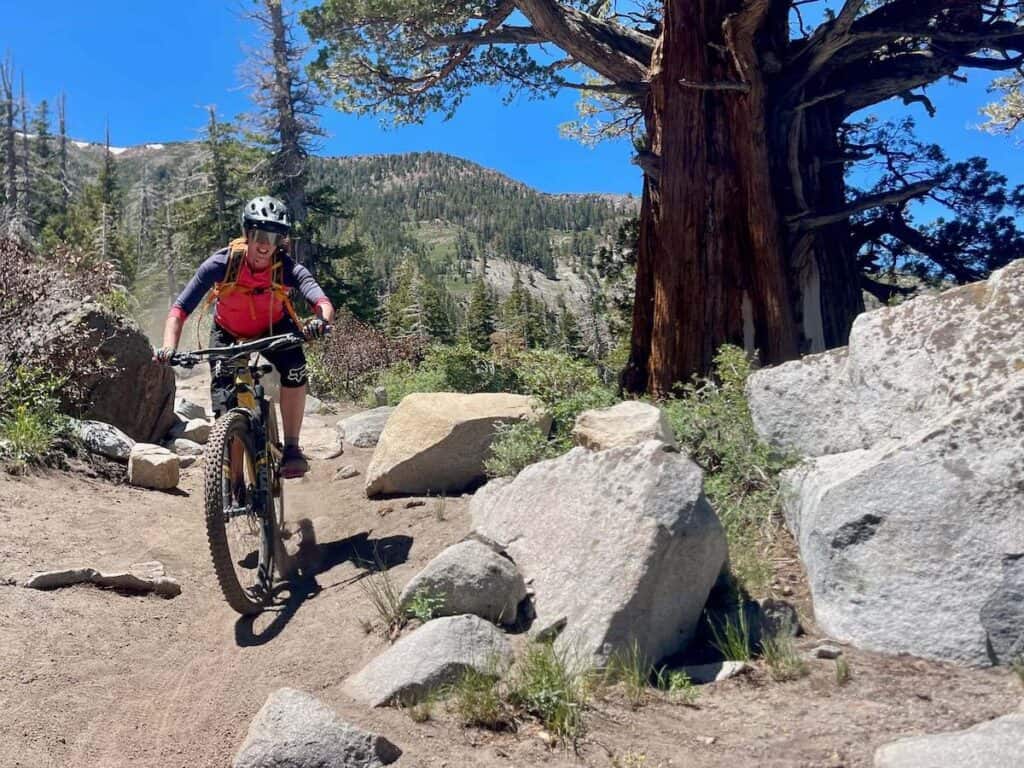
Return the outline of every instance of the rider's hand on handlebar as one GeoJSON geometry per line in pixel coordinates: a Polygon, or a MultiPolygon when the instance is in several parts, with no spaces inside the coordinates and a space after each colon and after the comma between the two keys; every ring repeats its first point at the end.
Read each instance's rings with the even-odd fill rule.
{"type": "Polygon", "coordinates": [[[176,354],[176,349],[173,347],[165,346],[154,351],[153,361],[165,365],[170,364],[172,357],[176,354]]]}
{"type": "Polygon", "coordinates": [[[315,317],[306,322],[303,328],[303,336],[308,340],[322,338],[329,331],[330,326],[326,321],[319,317],[315,317]]]}

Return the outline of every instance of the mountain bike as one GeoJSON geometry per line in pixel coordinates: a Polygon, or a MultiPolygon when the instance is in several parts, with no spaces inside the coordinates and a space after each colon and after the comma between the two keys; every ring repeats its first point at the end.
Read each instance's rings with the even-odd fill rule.
{"type": "Polygon", "coordinates": [[[286,555],[281,544],[281,528],[284,516],[283,486],[280,470],[283,448],[279,435],[276,413],[262,383],[262,377],[274,370],[272,365],[259,363],[256,355],[263,352],[285,349],[305,343],[299,334],[290,333],[219,348],[204,349],[174,354],[169,363],[190,369],[205,359],[214,367],[214,375],[231,374],[234,382],[230,393],[229,410],[216,421],[206,445],[204,499],[206,529],[214,570],[226,601],[238,614],[249,615],[261,612],[272,597],[276,566],[282,572],[286,555]]]}

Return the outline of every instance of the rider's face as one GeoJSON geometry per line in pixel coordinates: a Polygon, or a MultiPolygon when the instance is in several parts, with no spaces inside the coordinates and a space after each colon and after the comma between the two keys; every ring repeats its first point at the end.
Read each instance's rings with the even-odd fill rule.
{"type": "Polygon", "coordinates": [[[259,242],[257,238],[249,237],[246,256],[250,269],[257,272],[265,270],[270,266],[276,246],[272,245],[265,241],[259,242]]]}

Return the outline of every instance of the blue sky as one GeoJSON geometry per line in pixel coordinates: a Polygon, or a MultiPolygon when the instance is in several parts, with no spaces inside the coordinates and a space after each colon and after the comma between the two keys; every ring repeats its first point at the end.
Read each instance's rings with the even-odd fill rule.
{"type": "MultiPolygon", "coordinates": [[[[0,0],[0,52],[10,52],[17,70],[24,72],[29,101],[53,100],[62,89],[67,93],[69,131],[75,139],[102,142],[105,122],[109,121],[114,146],[193,139],[205,119],[201,106],[214,103],[226,118],[250,108],[238,71],[245,58],[244,44],[252,38],[251,26],[239,16],[240,3],[209,0],[178,0],[168,3],[111,0],[100,2],[58,0],[37,4],[20,0],[0,0]]],[[[632,151],[626,142],[606,143],[592,150],[559,136],[558,125],[575,117],[574,94],[542,102],[520,99],[505,108],[496,92],[483,89],[466,100],[453,121],[430,120],[427,125],[384,131],[375,118],[357,118],[326,110],[322,123],[331,135],[323,142],[321,154],[338,155],[430,150],[452,153],[490,167],[546,192],[640,192],[641,172],[629,162],[632,151]]],[[[989,77],[986,73],[972,73],[969,85],[937,85],[930,90],[940,115],[930,120],[919,105],[912,107],[921,138],[943,144],[954,159],[981,153],[1016,183],[1024,183],[1020,149],[1009,139],[989,136],[971,127],[982,121],[977,111],[988,99],[985,90],[989,77]]],[[[887,117],[905,114],[902,104],[880,109],[887,117]]]]}

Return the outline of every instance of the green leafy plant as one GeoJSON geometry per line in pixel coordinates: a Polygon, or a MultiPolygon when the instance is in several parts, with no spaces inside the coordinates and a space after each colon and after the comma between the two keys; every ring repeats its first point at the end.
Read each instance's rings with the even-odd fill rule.
{"type": "Polygon", "coordinates": [[[0,460],[8,460],[11,469],[20,470],[30,464],[39,463],[50,450],[57,439],[68,431],[68,420],[58,412],[60,401],[58,393],[65,383],[64,379],[37,368],[17,367],[0,375],[0,460]]]}
{"type": "Polygon", "coordinates": [[[684,452],[688,453],[705,472],[704,491],[723,524],[729,544],[730,564],[736,577],[750,594],[765,594],[773,571],[765,556],[778,528],[779,496],[778,473],[794,463],[792,459],[775,453],[759,439],[750,416],[744,388],[752,367],[743,349],[725,344],[715,356],[713,376],[677,386],[677,396],[664,404],[664,409],[684,452]]]}
{"type": "Polygon", "coordinates": [[[585,731],[584,712],[587,702],[588,683],[585,671],[571,661],[565,653],[557,651],[551,643],[534,643],[529,646],[512,671],[509,683],[509,700],[513,705],[538,718],[547,730],[565,742],[575,744],[585,731]]]}
{"type": "Polygon", "coordinates": [[[423,590],[419,590],[413,595],[405,609],[406,615],[425,623],[435,617],[437,610],[446,603],[444,596],[436,594],[423,590]]]}
{"type": "Polygon", "coordinates": [[[656,684],[659,689],[667,693],[674,700],[691,707],[698,697],[698,689],[693,683],[689,675],[684,670],[672,670],[662,667],[656,674],[656,684]]]}

